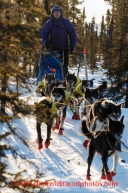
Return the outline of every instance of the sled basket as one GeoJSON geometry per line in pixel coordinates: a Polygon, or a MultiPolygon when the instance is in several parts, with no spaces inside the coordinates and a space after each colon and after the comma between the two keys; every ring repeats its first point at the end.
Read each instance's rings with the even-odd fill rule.
{"type": "Polygon", "coordinates": [[[41,57],[40,63],[39,66],[40,66],[39,73],[37,79],[37,83],[42,80],[42,79],[45,75],[46,72],[48,74],[51,73],[53,74],[54,73],[57,80],[63,81],[64,79],[63,72],[63,68],[61,64],[60,57],[59,57],[56,55],[51,54],[51,52],[48,52],[44,54],[41,57]]]}

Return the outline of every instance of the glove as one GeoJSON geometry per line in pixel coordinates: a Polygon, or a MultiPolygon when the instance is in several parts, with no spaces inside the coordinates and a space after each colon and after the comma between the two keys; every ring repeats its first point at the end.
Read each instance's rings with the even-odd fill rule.
{"type": "Polygon", "coordinates": [[[50,42],[47,42],[45,45],[46,49],[49,49],[50,47],[50,42]]]}
{"type": "Polygon", "coordinates": [[[73,52],[73,48],[69,46],[68,49],[68,54],[71,54],[73,52]]]}

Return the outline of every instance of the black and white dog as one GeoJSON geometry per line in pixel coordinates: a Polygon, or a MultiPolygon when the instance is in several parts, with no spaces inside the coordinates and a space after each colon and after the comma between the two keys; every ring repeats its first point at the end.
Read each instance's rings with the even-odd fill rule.
{"type": "Polygon", "coordinates": [[[56,74],[48,73],[50,74],[46,73],[45,74],[45,75],[42,80],[42,81],[39,82],[36,88],[36,92],[42,96],[50,96],[51,92],[51,91],[57,82],[55,75],[56,74]]]}
{"type": "Polygon", "coordinates": [[[59,122],[58,115],[57,116],[58,109],[56,107],[55,103],[51,98],[47,97],[43,96],[45,97],[40,97],[37,103],[35,103],[34,109],[34,113],[36,116],[36,122],[37,136],[37,140],[39,144],[38,148],[39,150],[43,148],[42,140],[43,141],[41,134],[41,126],[42,122],[46,123],[47,127],[47,137],[45,142],[44,144],[47,149],[50,144],[51,134],[51,130],[52,126],[55,126],[57,122],[58,120],[59,122]]]}
{"type": "Polygon", "coordinates": [[[81,83],[81,79],[78,77],[76,77],[75,73],[72,73],[72,74],[68,72],[65,78],[66,84],[66,88],[71,94],[75,88],[81,83]]]}
{"type": "Polygon", "coordinates": [[[64,87],[66,90],[66,81],[62,81],[56,80],[55,86],[58,87],[64,87]]]}
{"type": "MultiPolygon", "coordinates": [[[[75,73],[70,73],[68,72],[65,79],[66,81],[66,87],[68,91],[73,92],[73,91],[82,81],[80,78],[75,75],[75,73]]],[[[93,80],[95,80],[95,78],[90,79],[92,80],[85,80],[84,79],[83,84],[86,84],[86,87],[93,87],[93,80]]]]}
{"type": "Polygon", "coordinates": [[[82,80],[80,84],[75,88],[73,92],[73,97],[74,95],[75,99],[78,99],[74,101],[74,104],[75,108],[73,109],[75,109],[74,116],[73,114],[72,119],[80,120],[79,111],[80,106],[82,101],[83,101],[84,97],[84,93],[88,85],[87,80],[82,80]]]}
{"type": "Polygon", "coordinates": [[[93,88],[89,88],[85,86],[87,86],[85,81],[87,81],[85,80],[81,82],[84,84],[82,85],[83,84],[79,84],[77,88],[76,88],[74,92],[74,96],[78,99],[78,105],[76,107],[76,111],[74,116],[79,116],[79,105],[81,104],[82,100],[84,100],[84,104],[85,108],[84,106],[83,111],[85,111],[84,107],[85,109],[86,107],[89,111],[90,105],[88,104],[92,104],[99,99],[102,95],[102,94],[107,87],[107,82],[105,81],[100,85],[96,88],[95,89],[93,88]],[[79,96],[83,96],[84,97],[79,97],[79,96]]]}
{"type": "Polygon", "coordinates": [[[107,88],[107,82],[105,81],[103,82],[102,83],[102,84],[98,86],[98,87],[94,89],[95,88],[86,88],[84,93],[84,97],[87,101],[88,100],[89,103],[92,104],[97,100],[101,99],[102,97],[103,99],[102,95],[103,97],[103,93],[107,88]]]}
{"type": "Polygon", "coordinates": [[[90,170],[91,164],[94,156],[95,154],[95,152],[97,152],[101,155],[102,159],[102,163],[103,163],[101,179],[106,179],[110,181],[112,181],[113,172],[114,171],[110,172],[108,167],[107,164],[108,157],[112,155],[113,154],[115,154],[114,158],[114,162],[116,162],[117,156],[116,151],[117,153],[120,148],[120,143],[121,143],[120,139],[123,132],[124,126],[124,122],[123,124],[124,118],[124,116],[123,116],[120,121],[114,121],[110,118],[108,118],[108,124],[106,129],[101,131],[102,130],[90,132],[87,127],[86,123],[86,119],[83,119],[81,128],[84,135],[89,139],[88,148],[88,154],[87,163],[88,161],[87,178],[89,180],[91,180],[90,175],[91,177],[90,170]]]}
{"type": "MultiPolygon", "coordinates": [[[[112,101],[105,98],[104,98],[97,101],[93,104],[90,107],[89,112],[85,111],[89,109],[85,108],[84,116],[82,121],[86,119],[86,125],[91,133],[93,131],[96,130],[105,130],[109,123],[108,120],[110,117],[113,120],[117,121],[120,117],[121,116],[121,112],[122,104],[124,103],[116,104],[112,101]]],[[[113,171],[113,175],[115,175],[117,170],[117,164],[119,156],[119,151],[121,151],[121,147],[120,146],[117,152],[116,150],[114,156],[113,171]]],[[[88,142],[88,140],[84,140],[86,141],[83,143],[83,145],[86,149],[88,142]]]]}
{"type": "Polygon", "coordinates": [[[52,128],[52,130],[57,129],[59,129],[59,133],[57,134],[62,135],[63,133],[64,128],[63,128],[65,117],[66,119],[66,110],[68,105],[70,105],[70,109],[73,110],[72,108],[73,106],[73,99],[69,92],[64,89],[66,88],[62,87],[54,87],[52,90],[51,95],[56,104],[56,105],[59,110],[60,119],[60,123],[57,125],[55,126],[57,127],[52,128]]]}
{"type": "Polygon", "coordinates": [[[122,107],[123,103],[117,104],[116,104],[112,101],[105,98],[103,98],[97,101],[93,104],[89,105],[89,107],[84,107],[83,111],[83,115],[87,116],[86,117],[86,120],[88,127],[90,131],[96,130],[97,127],[99,129],[97,130],[102,130],[108,123],[107,124],[108,117],[109,117],[114,120],[118,120],[119,119],[121,115],[122,107]],[[95,125],[94,123],[95,121],[95,125]]]}

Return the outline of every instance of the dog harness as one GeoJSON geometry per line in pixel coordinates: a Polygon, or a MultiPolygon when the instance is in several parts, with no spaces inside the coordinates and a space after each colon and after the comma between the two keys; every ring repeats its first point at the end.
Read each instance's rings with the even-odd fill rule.
{"type": "Polygon", "coordinates": [[[46,82],[44,78],[40,83],[39,81],[39,84],[37,86],[35,91],[37,92],[41,90],[39,89],[47,89],[46,82]]]}
{"type": "Polygon", "coordinates": [[[78,77],[77,76],[77,80],[75,84],[75,88],[81,83],[81,79],[78,77]]]}
{"type": "Polygon", "coordinates": [[[59,119],[57,114],[58,110],[55,103],[52,98],[48,97],[46,97],[45,100],[46,100],[50,103],[48,104],[52,103],[52,104],[51,108],[46,107],[46,106],[45,102],[43,105],[43,100],[36,103],[35,106],[35,113],[37,116],[37,117],[42,119],[43,116],[43,121],[44,123],[48,123],[49,121],[50,120],[54,118],[56,119],[56,123],[57,121],[58,123],[59,119]]]}
{"type": "Polygon", "coordinates": [[[82,83],[81,83],[74,89],[74,93],[79,94],[82,98],[83,94],[82,89],[81,90],[82,83]]]}
{"type": "Polygon", "coordinates": [[[64,91],[65,95],[65,98],[61,101],[57,103],[56,104],[57,107],[65,106],[69,104],[70,102],[70,108],[73,112],[74,108],[73,103],[73,98],[75,98],[71,96],[68,91],[64,91]]]}

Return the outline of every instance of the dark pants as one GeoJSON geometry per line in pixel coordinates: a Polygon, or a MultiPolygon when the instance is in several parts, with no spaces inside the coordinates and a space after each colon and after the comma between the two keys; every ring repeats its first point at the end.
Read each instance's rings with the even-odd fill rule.
{"type": "MultiPolygon", "coordinates": [[[[69,61],[68,50],[65,50],[64,53],[64,63],[63,68],[64,80],[68,72],[68,63],[69,61]]],[[[62,53],[61,52],[61,54],[62,54],[62,53]]]]}

